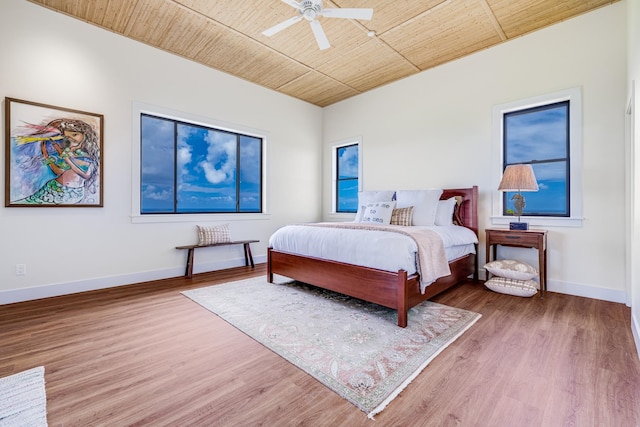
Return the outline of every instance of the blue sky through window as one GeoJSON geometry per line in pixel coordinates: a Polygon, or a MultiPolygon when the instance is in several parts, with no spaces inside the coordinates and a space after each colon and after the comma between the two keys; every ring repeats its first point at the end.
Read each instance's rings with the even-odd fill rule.
{"type": "Polygon", "coordinates": [[[146,116],[142,116],[141,125],[142,142],[141,147],[141,212],[146,213],[169,212],[173,211],[174,197],[174,125],[172,121],[146,116]]]}
{"type": "MultiPolygon", "coordinates": [[[[531,163],[539,186],[539,192],[523,192],[526,202],[524,215],[569,216],[568,185],[569,171],[568,167],[569,133],[569,101],[557,103],[504,114],[504,134],[505,142],[504,147],[505,165],[519,163],[531,163]]],[[[504,198],[506,212],[512,211],[513,207],[511,199],[514,192],[506,192],[504,198]]]]}
{"type": "Polygon", "coordinates": [[[262,140],[258,138],[150,116],[142,115],[142,146],[141,213],[186,213],[261,212],[262,140]],[[240,163],[240,175],[236,172],[240,163]],[[238,174],[241,180],[238,185],[238,174]]]}
{"type": "Polygon", "coordinates": [[[359,159],[358,144],[339,147],[337,149],[337,202],[336,204],[338,212],[356,212],[357,208],[358,198],[359,159]]]}

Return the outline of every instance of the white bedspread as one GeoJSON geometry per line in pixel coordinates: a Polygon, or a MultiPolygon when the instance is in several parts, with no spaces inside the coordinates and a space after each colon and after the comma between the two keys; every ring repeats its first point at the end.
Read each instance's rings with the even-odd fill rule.
{"type": "MultiPolygon", "coordinates": [[[[415,241],[410,237],[402,234],[385,231],[325,227],[302,225],[288,225],[277,230],[271,237],[268,245],[275,250],[374,268],[394,272],[403,269],[410,275],[418,272],[416,258],[417,246],[415,241]]],[[[476,253],[474,244],[478,242],[477,237],[471,230],[460,226],[434,226],[430,227],[420,227],[433,230],[442,238],[448,262],[470,253],[476,253]]]]}

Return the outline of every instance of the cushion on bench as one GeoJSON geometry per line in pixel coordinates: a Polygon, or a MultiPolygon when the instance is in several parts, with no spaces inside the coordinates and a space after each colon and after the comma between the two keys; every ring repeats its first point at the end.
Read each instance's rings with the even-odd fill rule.
{"type": "Polygon", "coordinates": [[[217,226],[205,226],[197,225],[199,241],[199,245],[202,246],[210,245],[218,243],[228,243],[231,241],[229,228],[229,224],[225,224],[217,226]]]}

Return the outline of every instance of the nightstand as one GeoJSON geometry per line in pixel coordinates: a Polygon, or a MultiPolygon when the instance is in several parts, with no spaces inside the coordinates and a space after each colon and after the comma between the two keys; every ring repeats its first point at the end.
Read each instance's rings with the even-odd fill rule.
{"type": "MultiPolygon", "coordinates": [[[[497,229],[486,229],[486,261],[487,263],[496,258],[497,250],[497,245],[513,247],[534,248],[538,250],[539,260],[540,288],[541,299],[546,291],[547,277],[547,230],[519,230],[497,229]]],[[[487,271],[487,279],[489,279],[489,274],[487,271]]]]}

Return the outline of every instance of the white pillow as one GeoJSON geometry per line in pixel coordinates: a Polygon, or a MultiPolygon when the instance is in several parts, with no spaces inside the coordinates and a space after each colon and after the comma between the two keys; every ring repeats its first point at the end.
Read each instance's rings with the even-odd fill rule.
{"type": "Polygon", "coordinates": [[[382,225],[389,225],[392,214],[396,204],[395,200],[390,202],[381,202],[371,203],[367,204],[360,223],[370,223],[382,225]]]}
{"type": "Polygon", "coordinates": [[[485,282],[486,287],[496,292],[511,295],[525,297],[531,297],[537,293],[537,282],[530,280],[519,280],[496,276],[485,282]]]}
{"type": "Polygon", "coordinates": [[[446,200],[439,200],[437,203],[436,213],[435,220],[435,225],[442,226],[448,226],[453,225],[453,215],[454,209],[456,205],[456,197],[452,197],[446,200]]]}
{"type": "Polygon", "coordinates": [[[219,226],[203,226],[197,225],[199,241],[199,245],[209,245],[219,243],[227,243],[231,241],[230,237],[229,224],[224,224],[219,226]]]}
{"type": "Polygon", "coordinates": [[[520,280],[528,280],[538,276],[538,271],[533,267],[523,262],[515,260],[496,260],[485,264],[485,269],[494,275],[502,277],[520,280]]]}
{"type": "Polygon", "coordinates": [[[424,190],[398,190],[396,193],[397,207],[400,208],[414,206],[413,215],[413,226],[433,226],[435,223],[436,211],[438,202],[443,190],[441,189],[426,189],[424,190]]]}
{"type": "Polygon", "coordinates": [[[392,190],[388,191],[362,191],[358,193],[358,209],[355,217],[354,222],[360,222],[365,209],[367,204],[373,202],[392,201],[395,191],[392,190]]]}

